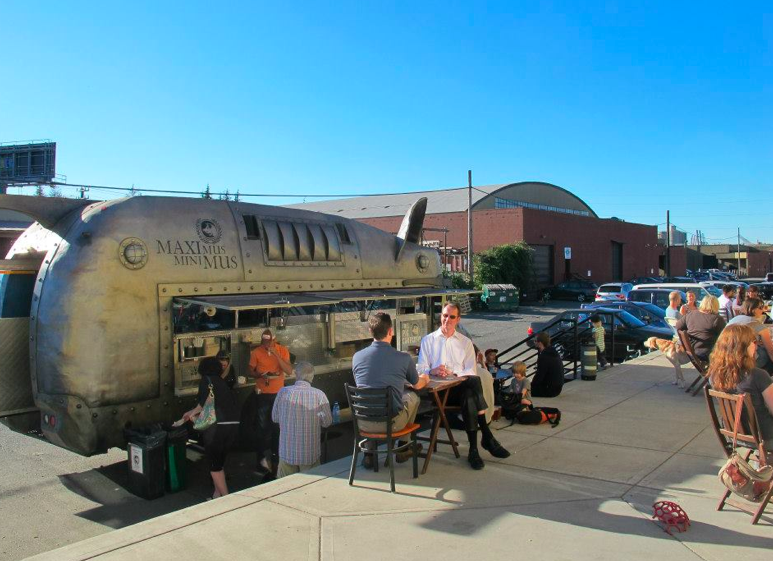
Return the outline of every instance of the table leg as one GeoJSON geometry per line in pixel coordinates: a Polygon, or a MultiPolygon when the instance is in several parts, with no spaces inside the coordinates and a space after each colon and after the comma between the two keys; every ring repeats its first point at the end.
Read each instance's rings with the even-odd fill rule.
{"type": "MultiPolygon", "coordinates": [[[[422,475],[426,474],[430,460],[432,456],[437,438],[440,424],[440,417],[437,409],[433,416],[432,427],[427,451],[421,473],[422,475]]],[[[431,392],[434,400],[438,403],[436,392],[431,392]]]]}
{"type": "Polygon", "coordinates": [[[452,447],[456,458],[460,458],[460,454],[457,447],[457,443],[454,438],[447,419],[445,412],[446,403],[450,393],[450,388],[444,392],[444,395],[442,401],[442,406],[439,407],[440,420],[447,433],[449,439],[449,443],[452,447]]]}

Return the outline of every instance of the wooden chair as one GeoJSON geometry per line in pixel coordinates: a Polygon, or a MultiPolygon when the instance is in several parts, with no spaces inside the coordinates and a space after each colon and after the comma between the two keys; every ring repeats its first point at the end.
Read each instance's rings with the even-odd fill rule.
{"type": "MultiPolygon", "coordinates": [[[[704,391],[713,428],[728,459],[733,453],[733,430],[736,420],[736,413],[739,401],[744,401],[737,436],[738,445],[736,449],[741,456],[747,459],[755,451],[760,466],[770,465],[771,461],[771,451],[766,450],[751,399],[747,394],[730,394],[718,391],[705,387],[704,391]]],[[[725,491],[716,509],[721,511],[726,504],[733,506],[748,513],[752,514],[752,524],[756,524],[766,507],[773,497],[773,481],[758,507],[756,503],[740,502],[731,496],[731,491],[725,491]]]]}
{"type": "Polygon", "coordinates": [[[682,330],[677,330],[677,334],[681,345],[688,356],[692,364],[699,373],[695,380],[686,388],[685,392],[689,394],[692,390],[692,396],[694,396],[708,383],[707,370],[708,365],[696,356],[691,345],[687,332],[682,330]]]}
{"type": "Polygon", "coordinates": [[[421,425],[415,423],[411,424],[396,432],[392,432],[392,424],[391,420],[396,414],[393,409],[393,389],[388,387],[379,389],[361,388],[345,384],[347,399],[351,410],[354,429],[354,447],[349,480],[349,485],[353,485],[356,467],[360,451],[375,455],[374,469],[377,473],[379,467],[378,454],[387,454],[387,463],[390,469],[390,482],[391,492],[395,493],[395,478],[394,473],[395,453],[410,448],[413,452],[413,477],[418,479],[418,447],[416,433],[421,425]],[[383,423],[387,429],[385,433],[376,433],[363,431],[358,424],[363,421],[383,423]],[[395,439],[411,434],[411,441],[401,446],[395,446],[395,439]],[[386,452],[378,451],[378,443],[386,441],[387,448],[386,452]],[[365,447],[371,441],[374,445],[373,450],[365,447]]]}

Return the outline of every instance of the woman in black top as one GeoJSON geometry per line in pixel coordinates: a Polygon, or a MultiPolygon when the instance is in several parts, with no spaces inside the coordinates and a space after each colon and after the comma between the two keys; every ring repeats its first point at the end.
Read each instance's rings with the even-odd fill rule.
{"type": "Polygon", "coordinates": [[[198,395],[197,406],[183,415],[185,421],[194,420],[200,414],[208,396],[211,388],[214,395],[216,418],[216,423],[203,431],[202,435],[206,456],[210,464],[210,472],[215,489],[212,499],[229,494],[224,471],[224,462],[229,451],[235,443],[238,435],[239,419],[238,405],[234,394],[224,378],[229,372],[224,372],[220,360],[215,357],[208,357],[199,362],[198,371],[201,377],[198,395]]]}
{"type": "Polygon", "coordinates": [[[745,393],[750,396],[769,458],[769,461],[773,460],[773,382],[770,375],[763,370],[755,367],[755,358],[757,347],[757,337],[752,328],[746,325],[732,324],[727,326],[718,339],[712,355],[708,373],[712,387],[717,390],[730,393],[745,393]]]}

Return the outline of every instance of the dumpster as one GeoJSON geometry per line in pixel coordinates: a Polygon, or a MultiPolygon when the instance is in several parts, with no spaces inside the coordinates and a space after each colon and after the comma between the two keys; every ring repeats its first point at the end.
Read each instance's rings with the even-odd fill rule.
{"type": "Polygon", "coordinates": [[[581,346],[581,379],[591,381],[596,379],[597,371],[597,355],[595,342],[583,342],[581,346]]]}
{"type": "Polygon", "coordinates": [[[165,485],[165,452],[166,432],[157,426],[125,430],[125,436],[127,440],[128,466],[128,489],[137,496],[147,499],[154,499],[164,495],[165,485]]]}
{"type": "Polygon", "coordinates": [[[188,431],[186,426],[174,427],[167,431],[165,463],[166,465],[166,491],[172,493],[183,490],[187,487],[186,453],[187,449],[188,431]]]}
{"type": "Polygon", "coordinates": [[[516,311],[519,306],[519,292],[518,288],[511,284],[487,284],[483,286],[483,292],[480,299],[486,304],[489,310],[496,311],[516,311]]]}

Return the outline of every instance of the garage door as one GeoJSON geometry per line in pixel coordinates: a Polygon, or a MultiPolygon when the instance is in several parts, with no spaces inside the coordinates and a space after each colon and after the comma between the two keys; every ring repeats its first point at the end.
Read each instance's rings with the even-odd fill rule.
{"type": "Polygon", "coordinates": [[[530,247],[534,250],[533,259],[535,280],[538,287],[545,287],[553,285],[553,245],[535,245],[530,247]]]}

